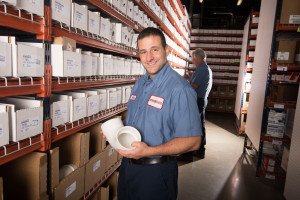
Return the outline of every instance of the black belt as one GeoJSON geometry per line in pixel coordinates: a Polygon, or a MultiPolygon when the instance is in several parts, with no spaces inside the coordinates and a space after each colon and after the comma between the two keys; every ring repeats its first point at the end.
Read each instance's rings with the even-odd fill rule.
{"type": "Polygon", "coordinates": [[[155,157],[153,158],[149,157],[145,157],[138,159],[127,158],[129,164],[136,164],[140,165],[149,164],[154,164],[163,163],[174,160],[177,158],[174,156],[162,156],[160,157],[155,157]]]}

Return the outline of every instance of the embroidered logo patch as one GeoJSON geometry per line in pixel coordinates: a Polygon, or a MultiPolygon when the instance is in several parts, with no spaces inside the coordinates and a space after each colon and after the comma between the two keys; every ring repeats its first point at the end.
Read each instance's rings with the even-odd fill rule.
{"type": "Polygon", "coordinates": [[[162,109],[164,101],[164,98],[152,95],[149,100],[147,104],[148,105],[158,109],[162,109]]]}
{"type": "Polygon", "coordinates": [[[134,101],[134,99],[135,101],[137,96],[135,95],[131,95],[130,100],[134,101]]]}

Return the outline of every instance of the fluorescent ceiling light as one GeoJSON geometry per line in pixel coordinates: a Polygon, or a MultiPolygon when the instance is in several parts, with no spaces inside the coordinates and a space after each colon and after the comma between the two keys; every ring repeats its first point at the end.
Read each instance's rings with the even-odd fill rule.
{"type": "Polygon", "coordinates": [[[243,0],[238,0],[237,5],[238,6],[240,6],[241,5],[243,0]]]}

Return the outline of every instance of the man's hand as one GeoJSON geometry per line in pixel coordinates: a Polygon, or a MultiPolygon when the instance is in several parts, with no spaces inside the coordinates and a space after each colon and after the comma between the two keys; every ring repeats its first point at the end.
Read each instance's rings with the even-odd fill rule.
{"type": "Polygon", "coordinates": [[[125,157],[130,158],[138,159],[144,157],[149,156],[148,153],[147,153],[150,148],[146,143],[142,142],[134,142],[130,145],[135,148],[131,150],[125,150],[117,149],[117,150],[121,155],[125,157]]]}

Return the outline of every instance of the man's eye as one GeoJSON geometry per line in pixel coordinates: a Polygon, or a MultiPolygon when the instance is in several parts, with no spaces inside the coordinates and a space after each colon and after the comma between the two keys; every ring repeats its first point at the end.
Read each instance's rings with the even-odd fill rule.
{"type": "Polygon", "coordinates": [[[140,53],[140,54],[144,54],[147,53],[143,51],[141,52],[140,53]]]}

